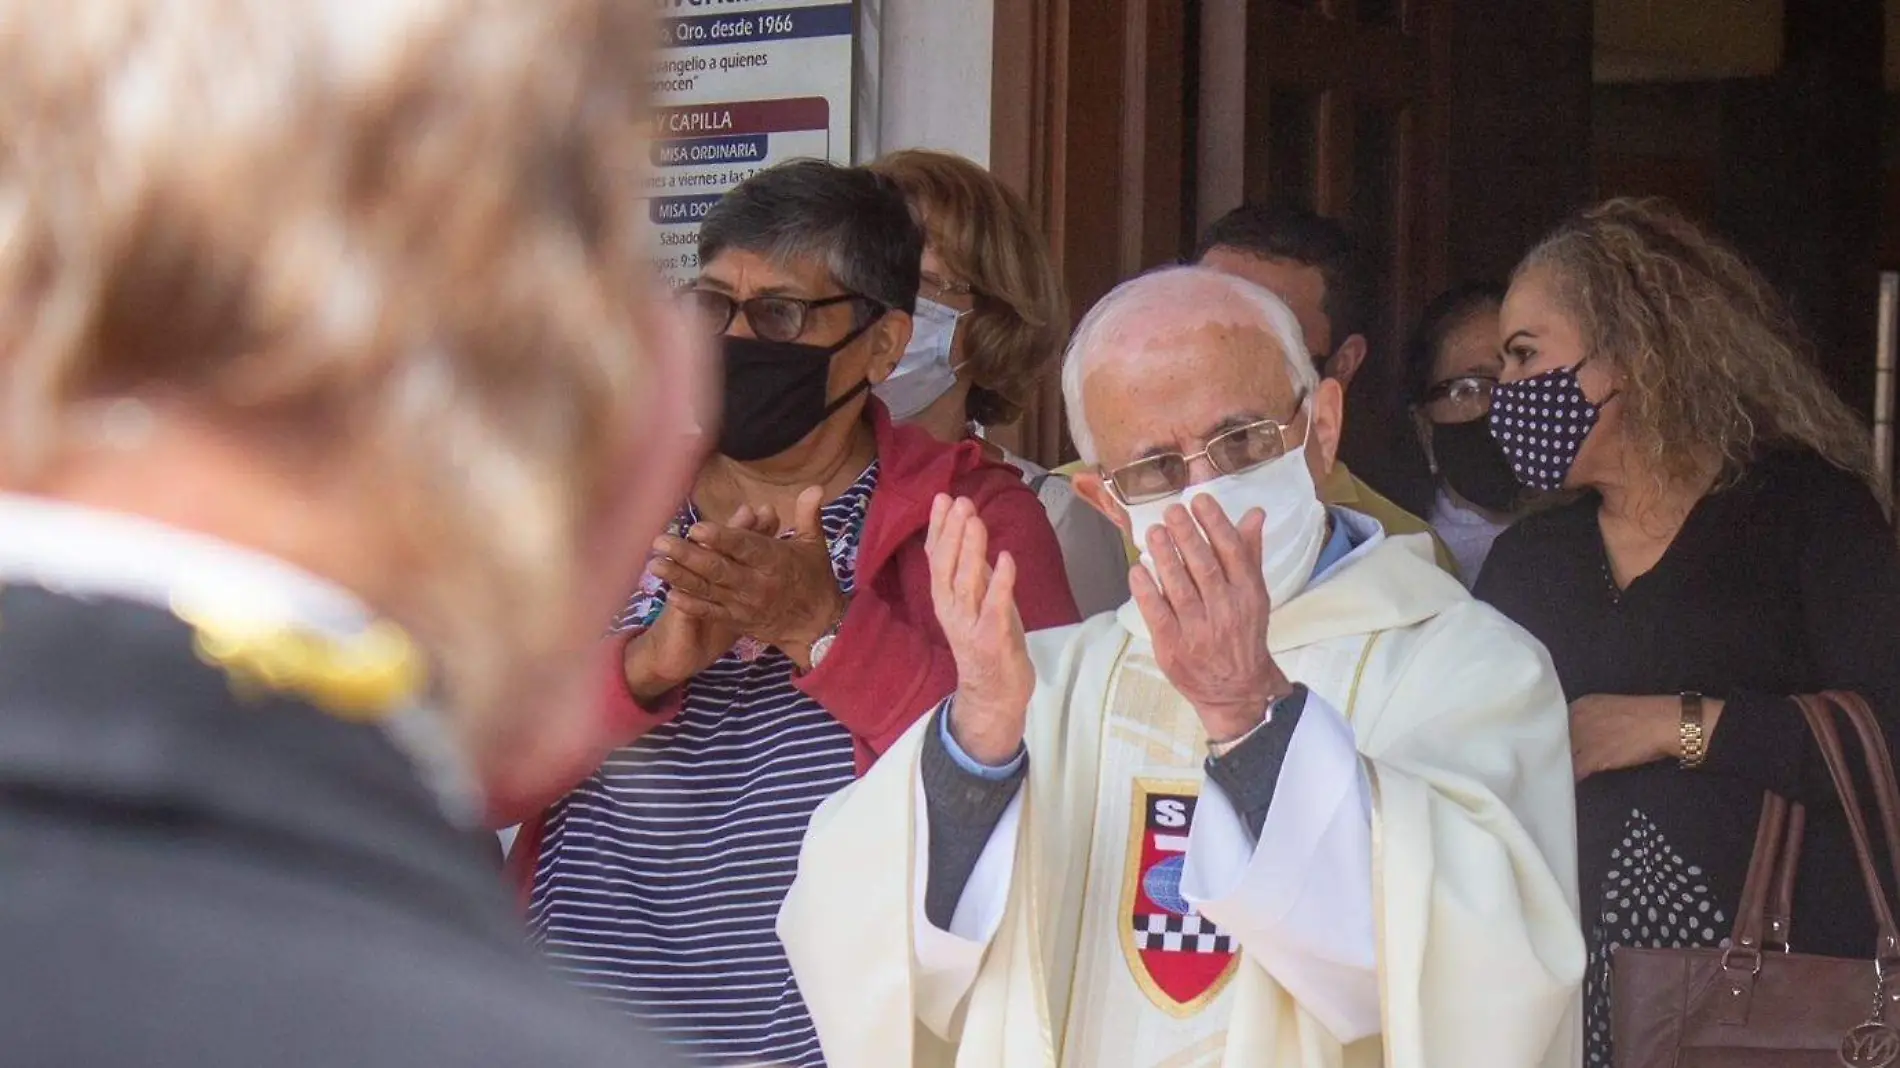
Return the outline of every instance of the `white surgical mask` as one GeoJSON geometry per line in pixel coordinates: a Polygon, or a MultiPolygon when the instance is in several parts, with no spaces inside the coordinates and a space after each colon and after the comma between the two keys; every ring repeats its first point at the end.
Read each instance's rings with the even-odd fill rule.
{"type": "Polygon", "coordinates": [[[916,416],[947,393],[956,384],[956,369],[951,362],[951,353],[959,321],[967,313],[921,297],[916,302],[912,337],[900,362],[888,377],[873,390],[897,421],[906,421],[916,416]]]}
{"type": "Polygon", "coordinates": [[[1272,604],[1277,607],[1293,599],[1308,583],[1327,536],[1326,514],[1305,459],[1304,444],[1273,461],[1237,474],[1222,476],[1160,500],[1126,506],[1141,551],[1141,561],[1160,581],[1146,543],[1149,529],[1164,525],[1164,511],[1176,503],[1187,505],[1202,496],[1213,498],[1236,526],[1249,509],[1260,508],[1266,515],[1262,567],[1272,604]]]}

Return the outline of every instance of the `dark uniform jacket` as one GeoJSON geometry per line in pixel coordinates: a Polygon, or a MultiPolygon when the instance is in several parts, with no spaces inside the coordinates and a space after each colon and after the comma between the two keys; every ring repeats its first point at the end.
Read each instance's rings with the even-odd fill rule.
{"type": "Polygon", "coordinates": [[[628,1025],[587,1004],[546,972],[527,943],[497,870],[494,837],[453,827],[411,763],[381,727],[338,719],[285,692],[236,694],[229,676],[194,655],[192,630],[166,611],[127,601],[81,600],[18,584],[0,588],[0,1064],[12,1068],[233,1068],[493,1066],[660,1066],[674,1063],[628,1025]]]}

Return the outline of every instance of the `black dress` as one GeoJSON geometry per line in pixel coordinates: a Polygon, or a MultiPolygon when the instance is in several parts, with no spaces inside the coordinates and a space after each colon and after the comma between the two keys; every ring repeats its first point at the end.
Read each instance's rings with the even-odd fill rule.
{"type": "Polygon", "coordinates": [[[1672,760],[1594,776],[1578,786],[1580,899],[1591,964],[1585,982],[1586,1065],[1609,1064],[1608,955],[1611,946],[1719,946],[1732,926],[1765,789],[1808,803],[1810,816],[1793,926],[1794,949],[1868,958],[1875,932],[1833,789],[1790,694],[1849,688],[1868,698],[1900,749],[1900,554],[1877,501],[1860,481],[1804,451],[1765,454],[1736,483],[1701,500],[1657,565],[1620,592],[1612,580],[1597,521],[1600,498],[1593,494],[1518,524],[1498,539],[1476,592],[1548,645],[1567,697],[1699,693],[1727,701],[1703,768],[1684,772],[1672,760]]]}

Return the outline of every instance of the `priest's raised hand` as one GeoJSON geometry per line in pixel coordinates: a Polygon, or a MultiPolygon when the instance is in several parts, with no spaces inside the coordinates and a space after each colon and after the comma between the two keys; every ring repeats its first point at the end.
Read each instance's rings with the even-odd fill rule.
{"type": "Polygon", "coordinates": [[[1213,498],[1202,495],[1186,506],[1174,505],[1165,511],[1165,525],[1150,529],[1147,548],[1160,582],[1142,565],[1131,569],[1131,594],[1152,636],[1156,662],[1169,682],[1194,708],[1213,743],[1231,742],[1261,725],[1272,703],[1295,688],[1268,651],[1266,640],[1271,603],[1262,568],[1265,515],[1258,507],[1245,512],[1237,528],[1213,498]]]}
{"type": "Polygon", "coordinates": [[[940,495],[934,499],[927,537],[934,609],[957,666],[958,684],[949,727],[959,746],[976,761],[999,766],[1010,760],[1022,746],[1026,713],[1035,680],[1023,625],[1013,597],[1017,566],[1008,551],[1000,554],[993,567],[987,558],[988,533],[971,500],[940,495]]]}

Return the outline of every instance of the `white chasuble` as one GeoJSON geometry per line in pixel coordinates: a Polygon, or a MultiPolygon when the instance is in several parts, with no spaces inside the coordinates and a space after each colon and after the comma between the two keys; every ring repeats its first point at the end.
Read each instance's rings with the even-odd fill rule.
{"type": "MultiPolygon", "coordinates": [[[[1108,689],[1080,933],[1066,1013],[1061,1063],[1076,1068],[1217,1068],[1223,1061],[1241,948],[1235,935],[1201,914],[1184,891],[1190,836],[1205,786],[1206,735],[1191,706],[1166,681],[1150,655],[1137,647],[1125,652],[1108,689]]],[[[1350,682],[1369,649],[1369,640],[1354,636],[1299,650],[1282,659],[1290,677],[1302,679],[1315,696],[1350,715],[1350,682]]]]}
{"type": "MultiPolygon", "coordinates": [[[[1277,872],[1301,899],[1331,895],[1363,902],[1373,927],[1378,1033],[1346,1045],[1278,979],[1290,951],[1265,923],[1236,934],[1199,916],[1181,886],[1194,813],[1219,795],[1201,770],[1206,738],[1192,709],[1161,677],[1134,609],[1029,637],[1038,680],[1026,723],[1030,772],[1021,789],[1004,908],[957,967],[920,953],[920,936],[950,938],[923,919],[917,766],[928,719],[906,734],[863,778],[825,803],[813,819],[778,926],[831,1068],[1136,1068],[1213,1065],[1223,1068],[1574,1068],[1580,1056],[1578,992],[1586,958],[1576,916],[1574,819],[1566,705],[1543,648],[1433,566],[1429,540],[1408,535],[1369,546],[1273,612],[1266,642],[1285,671],[1342,716],[1360,765],[1334,769],[1336,779],[1360,774],[1370,809],[1369,886],[1306,886],[1303,871],[1277,872]]],[[[1280,782],[1297,773],[1303,718],[1280,782]]],[[[1332,932],[1295,932],[1285,941],[1323,944],[1332,932]]],[[[1258,849],[1253,864],[1274,864],[1273,850],[1258,849]]]]}

